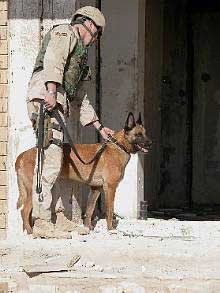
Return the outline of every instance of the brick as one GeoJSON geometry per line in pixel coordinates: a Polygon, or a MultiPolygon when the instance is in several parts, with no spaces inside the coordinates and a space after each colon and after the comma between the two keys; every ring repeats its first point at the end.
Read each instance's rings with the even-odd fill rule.
{"type": "Polygon", "coordinates": [[[0,113],[0,127],[4,127],[8,125],[8,114],[6,113],[0,113]]]}
{"type": "Polygon", "coordinates": [[[8,123],[8,117],[7,113],[0,113],[0,127],[2,127],[3,125],[3,127],[8,125],[7,121],[8,123]]]}
{"type": "Polygon", "coordinates": [[[6,200],[0,200],[0,214],[6,214],[7,210],[7,204],[6,200]]]}
{"type": "Polygon", "coordinates": [[[6,25],[5,26],[7,25],[7,21],[8,15],[7,11],[0,11],[0,25],[4,25],[2,26],[6,25]]]}
{"type": "Polygon", "coordinates": [[[0,40],[0,54],[8,54],[8,41],[6,40],[0,40]]]}
{"type": "Polygon", "coordinates": [[[0,171],[3,171],[7,169],[6,166],[7,168],[7,156],[0,156],[0,171]]]}
{"type": "Polygon", "coordinates": [[[6,127],[0,127],[0,142],[7,142],[8,140],[8,128],[6,127]]]}
{"type": "Polygon", "coordinates": [[[8,85],[6,84],[0,84],[0,98],[4,98],[8,97],[8,85]]]}
{"type": "Polygon", "coordinates": [[[3,213],[1,216],[0,214],[0,229],[5,229],[6,227],[6,217],[3,213]]]}
{"type": "Polygon", "coordinates": [[[5,26],[0,26],[0,40],[6,40],[7,38],[7,27],[5,26]]]}
{"type": "Polygon", "coordinates": [[[8,7],[7,2],[9,1],[4,1],[0,0],[0,11],[7,11],[8,9],[8,7]]]}
{"type": "Polygon", "coordinates": [[[8,71],[6,70],[0,70],[0,83],[5,84],[9,83],[8,82],[8,71]]]}
{"type": "Polygon", "coordinates": [[[0,171],[0,185],[4,186],[7,185],[7,172],[5,171],[0,171]]]}
{"type": "Polygon", "coordinates": [[[7,155],[7,142],[0,142],[0,156],[3,155],[7,155]]]}
{"type": "Polygon", "coordinates": [[[6,199],[7,197],[7,186],[0,186],[0,199],[6,199]]]}
{"type": "Polygon", "coordinates": [[[0,55],[0,69],[7,69],[8,67],[8,56],[6,55],[0,55]]]}
{"type": "Polygon", "coordinates": [[[5,98],[0,98],[0,113],[7,113],[8,107],[8,100],[5,98]]]}
{"type": "Polygon", "coordinates": [[[0,142],[7,142],[8,140],[8,128],[6,127],[0,127],[0,142]]]}

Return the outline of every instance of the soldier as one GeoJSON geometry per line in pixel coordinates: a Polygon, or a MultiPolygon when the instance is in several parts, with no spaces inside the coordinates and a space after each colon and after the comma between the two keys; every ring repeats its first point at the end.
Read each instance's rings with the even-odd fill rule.
{"type": "MultiPolygon", "coordinates": [[[[27,101],[28,114],[36,131],[36,120],[39,115],[40,101],[44,100],[46,109],[51,112],[55,107],[59,110],[60,115],[64,120],[64,114],[67,108],[67,103],[73,99],[77,88],[85,73],[88,49],[103,33],[105,26],[105,20],[104,16],[96,7],[86,6],[77,10],[74,14],[70,24],[63,24],[56,26],[46,34],[43,40],[41,48],[37,57],[32,76],[28,86],[27,101]]],[[[35,219],[33,233],[39,236],[52,237],[64,237],[68,234],[59,230],[61,226],[63,231],[71,231],[77,227],[70,221],[60,215],[55,226],[51,222],[51,209],[52,197],[51,190],[60,172],[62,161],[62,151],[63,133],[58,123],[55,118],[51,117],[49,125],[53,125],[51,131],[47,131],[47,135],[50,135],[44,143],[44,155],[42,175],[42,189],[43,201],[39,203],[38,195],[35,191],[36,187],[36,165],[33,183],[33,210],[32,214],[35,219]],[[62,226],[58,223],[61,216],[62,226]]],[[[80,120],[83,126],[91,124],[98,130],[105,140],[109,134],[115,133],[110,129],[102,126],[94,110],[87,97],[84,97],[80,111],[80,120]]]]}

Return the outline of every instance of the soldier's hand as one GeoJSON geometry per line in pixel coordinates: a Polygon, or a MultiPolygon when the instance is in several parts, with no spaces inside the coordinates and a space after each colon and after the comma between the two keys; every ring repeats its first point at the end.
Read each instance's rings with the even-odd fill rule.
{"type": "Polygon", "coordinates": [[[55,108],[56,104],[56,93],[54,92],[47,92],[47,94],[45,96],[45,106],[48,111],[52,111],[55,108]]]}
{"type": "Polygon", "coordinates": [[[110,128],[104,127],[100,130],[100,133],[103,138],[103,139],[108,140],[108,136],[110,135],[113,136],[115,132],[116,131],[111,130],[110,128]]]}

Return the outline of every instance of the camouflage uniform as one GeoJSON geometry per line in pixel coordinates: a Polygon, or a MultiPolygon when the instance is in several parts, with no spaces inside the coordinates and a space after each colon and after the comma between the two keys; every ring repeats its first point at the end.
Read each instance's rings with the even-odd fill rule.
{"type": "MultiPolygon", "coordinates": [[[[39,110],[39,99],[43,99],[47,93],[45,83],[51,81],[57,83],[57,102],[60,107],[60,114],[64,120],[64,113],[67,108],[67,98],[73,98],[76,87],[81,77],[83,63],[87,53],[84,47],[77,30],[71,25],[65,24],[54,27],[45,37],[43,41],[42,46],[37,58],[32,76],[28,86],[27,101],[28,113],[31,120],[33,122],[39,110]]],[[[33,216],[42,219],[49,220],[51,216],[50,207],[52,200],[51,190],[60,171],[62,162],[62,147],[52,143],[45,150],[42,177],[42,186],[43,202],[39,204],[38,197],[35,191],[36,185],[36,166],[35,169],[35,174],[33,182],[33,216]]],[[[83,126],[99,119],[86,96],[82,102],[80,113],[80,120],[83,126]]],[[[52,134],[53,138],[63,141],[63,132],[52,128],[52,134]]],[[[58,124],[55,118],[51,118],[51,122],[58,124]]]]}

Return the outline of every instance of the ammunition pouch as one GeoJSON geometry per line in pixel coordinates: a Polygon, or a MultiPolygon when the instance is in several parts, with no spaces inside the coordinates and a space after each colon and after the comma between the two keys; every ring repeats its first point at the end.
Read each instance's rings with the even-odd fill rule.
{"type": "Polygon", "coordinates": [[[50,124],[50,125],[52,129],[52,138],[50,140],[50,144],[54,144],[60,147],[64,146],[63,145],[63,141],[60,141],[62,140],[54,137],[53,136],[53,130],[57,130],[56,131],[62,132],[62,129],[60,125],[54,122],[53,122],[51,123],[50,124]]]}
{"type": "Polygon", "coordinates": [[[60,147],[62,147],[63,146],[63,142],[59,139],[55,138],[53,138],[50,140],[50,144],[54,144],[60,147]]]}
{"type": "MultiPolygon", "coordinates": [[[[60,147],[62,147],[63,143],[61,140],[53,137],[53,130],[55,130],[61,132],[62,130],[59,124],[52,122],[51,124],[51,117],[49,113],[45,111],[44,116],[44,121],[43,146],[44,149],[49,147],[50,144],[54,144],[60,147]]],[[[35,126],[35,132],[37,144],[38,147],[39,127],[38,129],[39,123],[39,115],[35,113],[35,117],[36,121],[35,126]]]]}

